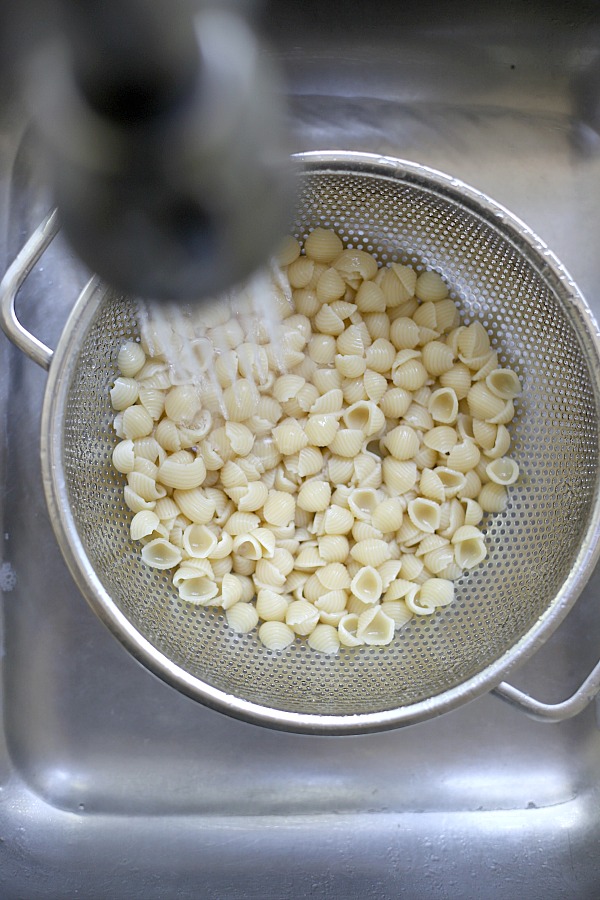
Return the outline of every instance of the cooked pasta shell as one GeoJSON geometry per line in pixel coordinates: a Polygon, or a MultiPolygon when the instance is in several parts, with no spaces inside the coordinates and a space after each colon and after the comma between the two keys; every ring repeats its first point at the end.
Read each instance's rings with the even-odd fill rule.
{"type": "Polygon", "coordinates": [[[158,538],[146,544],[142,549],[141,556],[144,563],[149,566],[159,569],[168,569],[173,568],[179,564],[182,559],[182,555],[181,551],[167,540],[163,538],[158,538]]]}
{"type": "Polygon", "coordinates": [[[445,344],[440,341],[433,340],[422,347],[422,362],[430,376],[437,377],[448,371],[453,367],[454,361],[454,357],[451,349],[445,344]]]}
{"type": "Polygon", "coordinates": [[[481,382],[477,382],[468,390],[467,399],[470,414],[476,419],[480,419],[487,422],[491,422],[496,416],[502,416],[509,401],[505,401],[492,393],[485,383],[481,382]]]}
{"type": "Polygon", "coordinates": [[[402,566],[400,573],[402,579],[413,582],[420,576],[424,568],[424,563],[420,558],[411,553],[402,556],[402,566]]]}
{"type": "Polygon", "coordinates": [[[332,230],[323,228],[318,226],[307,236],[304,247],[306,255],[310,258],[321,263],[330,263],[338,258],[343,249],[343,245],[341,240],[337,234],[332,230]]]}
{"type": "Polygon", "coordinates": [[[290,285],[293,289],[304,288],[311,282],[315,267],[315,261],[305,256],[299,256],[287,266],[287,274],[290,285]]]}
{"type": "Polygon", "coordinates": [[[375,567],[371,565],[366,565],[359,569],[352,579],[350,589],[353,595],[359,599],[362,603],[371,605],[378,602],[383,592],[383,586],[381,576],[375,567]]]}
{"type": "Polygon", "coordinates": [[[421,474],[421,478],[419,484],[419,490],[423,497],[441,503],[446,499],[445,487],[443,482],[438,473],[428,468],[424,468],[421,474]]]}
{"type": "Polygon", "coordinates": [[[305,636],[311,633],[319,621],[320,611],[310,602],[304,599],[292,601],[286,608],[285,613],[285,621],[287,625],[297,635],[305,636]]]}
{"type": "Polygon", "coordinates": [[[474,442],[467,439],[456,444],[450,451],[447,457],[447,467],[459,472],[465,473],[477,466],[481,455],[479,450],[474,442]]]}
{"type": "Polygon", "coordinates": [[[373,526],[384,534],[396,531],[401,527],[404,513],[404,508],[400,499],[396,497],[389,497],[378,503],[371,515],[371,522],[373,526]]]}
{"type": "Polygon", "coordinates": [[[416,484],[418,472],[416,464],[412,461],[402,461],[390,456],[384,459],[382,465],[383,482],[394,495],[401,495],[408,491],[416,484]]]}
{"type": "Polygon", "coordinates": [[[146,474],[135,470],[127,474],[128,484],[135,493],[145,501],[156,501],[166,495],[166,489],[156,482],[152,476],[146,474]]]}
{"type": "Polygon", "coordinates": [[[356,636],[368,645],[378,646],[387,645],[393,640],[395,628],[394,620],[384,613],[380,605],[366,610],[359,615],[356,636]]]}
{"type": "Polygon", "coordinates": [[[486,384],[490,391],[502,399],[507,400],[513,399],[521,394],[521,384],[518,375],[512,370],[508,368],[498,368],[491,371],[486,377],[486,384]]]}
{"type": "Polygon", "coordinates": [[[223,403],[229,420],[236,422],[241,422],[246,420],[256,413],[260,399],[257,387],[251,380],[239,378],[233,385],[226,388],[223,392],[223,403]]]}
{"type": "Polygon", "coordinates": [[[389,451],[394,459],[402,461],[409,460],[414,457],[419,448],[420,443],[419,438],[415,430],[410,425],[400,425],[389,431],[383,440],[383,444],[389,451]]]}
{"type": "Polygon", "coordinates": [[[354,647],[359,646],[364,642],[358,638],[356,633],[358,626],[358,616],[354,613],[348,613],[340,619],[338,626],[338,636],[341,645],[347,647],[354,647]]]}
{"type": "Polygon", "coordinates": [[[449,454],[457,443],[458,439],[456,430],[450,426],[446,425],[438,425],[423,435],[423,441],[426,446],[442,454],[449,454]]]}
{"type": "Polygon", "coordinates": [[[448,296],[448,288],[442,277],[436,272],[427,270],[418,275],[415,286],[415,293],[418,298],[424,301],[436,301],[441,300],[448,296]]]}
{"type": "Polygon", "coordinates": [[[364,433],[361,429],[339,428],[335,434],[329,445],[331,452],[339,456],[346,457],[354,457],[359,453],[364,441],[364,433]]]}
{"type": "Polygon", "coordinates": [[[120,411],[125,409],[136,403],[139,391],[138,383],[135,379],[126,377],[118,377],[115,381],[113,388],[109,392],[113,409],[120,411]]]}
{"type": "Polygon", "coordinates": [[[322,447],[330,446],[339,428],[339,421],[336,413],[330,414],[311,414],[307,419],[304,426],[304,432],[308,442],[313,446],[322,447]]]}
{"type": "Polygon", "coordinates": [[[190,461],[181,462],[172,457],[168,457],[159,468],[157,479],[163,484],[169,487],[185,490],[198,487],[203,483],[206,476],[206,467],[202,458],[199,456],[190,461]]]}
{"type": "Polygon", "coordinates": [[[199,524],[207,524],[213,517],[215,510],[215,506],[214,501],[205,495],[200,488],[195,488],[190,490],[174,490],[173,497],[182,512],[191,522],[199,524]]]}
{"type": "Polygon", "coordinates": [[[134,443],[130,438],[119,442],[115,447],[112,454],[112,461],[113,465],[117,471],[123,474],[127,474],[133,472],[135,463],[134,447],[134,443]]]}
{"type": "Polygon", "coordinates": [[[451,368],[439,376],[439,382],[444,387],[448,387],[453,389],[459,401],[467,396],[472,384],[472,379],[471,374],[467,366],[462,363],[455,363],[451,368]]]}
{"type": "Polygon", "coordinates": [[[335,654],[339,651],[340,643],[337,630],[334,626],[323,624],[317,624],[313,631],[308,635],[307,642],[311,648],[317,652],[329,655],[335,654]]]}
{"type": "Polygon", "coordinates": [[[351,557],[364,566],[378,566],[391,556],[390,550],[387,542],[380,539],[371,538],[369,539],[357,541],[350,551],[351,557]]]}
{"type": "Polygon", "coordinates": [[[456,530],[451,539],[455,547],[455,553],[456,563],[463,568],[472,568],[476,566],[485,559],[487,552],[485,545],[483,534],[474,526],[470,526],[464,525],[456,530]]]}
{"type": "Polygon", "coordinates": [[[324,270],[319,276],[316,282],[315,290],[318,301],[322,304],[330,303],[336,300],[343,298],[346,290],[346,284],[337,269],[330,267],[324,270]]]}
{"type": "Polygon", "coordinates": [[[390,333],[390,321],[387,314],[383,312],[376,312],[372,313],[363,313],[363,323],[371,340],[375,341],[378,339],[389,339],[390,333]]]}
{"type": "Polygon", "coordinates": [[[490,481],[489,483],[483,485],[477,499],[483,510],[487,512],[496,513],[502,512],[506,508],[508,501],[508,496],[505,486],[490,481]]]}
{"type": "Polygon", "coordinates": [[[205,525],[191,524],[184,530],[183,537],[183,548],[189,556],[197,558],[206,558],[211,557],[213,552],[216,548],[218,543],[217,536],[205,525]]]}
{"type": "Polygon", "coordinates": [[[327,481],[315,481],[304,482],[299,491],[296,502],[298,507],[311,512],[315,512],[327,509],[329,505],[331,497],[331,487],[327,481]]]}
{"type": "Polygon", "coordinates": [[[348,556],[349,550],[349,543],[347,539],[344,535],[327,535],[325,534],[318,537],[318,549],[320,557],[326,562],[344,562],[348,556]]]}
{"type": "Polygon", "coordinates": [[[380,498],[374,488],[358,488],[351,491],[348,500],[348,505],[350,510],[355,518],[369,522],[380,501],[380,498]]]}
{"type": "Polygon", "coordinates": [[[437,328],[441,333],[446,332],[452,328],[456,327],[460,321],[460,314],[453,300],[449,297],[435,303],[436,308],[437,328]]]}
{"type": "Polygon", "coordinates": [[[519,468],[516,462],[508,457],[499,457],[486,465],[486,472],[490,480],[495,483],[501,485],[509,485],[515,483],[519,476],[519,468]]]}
{"type": "Polygon", "coordinates": [[[378,312],[384,312],[386,308],[386,299],[381,287],[376,284],[372,281],[364,281],[359,287],[355,298],[355,302],[358,308],[361,313],[378,312]]]}
{"type": "Polygon", "coordinates": [[[480,478],[475,469],[465,473],[465,482],[462,488],[457,492],[457,496],[462,500],[463,499],[471,498],[475,499],[478,495],[481,489],[482,483],[480,478]]]}
{"type": "Polygon", "coordinates": [[[354,523],[354,515],[350,510],[336,504],[333,504],[329,509],[325,511],[323,522],[324,533],[330,535],[344,535],[350,532],[354,523]]]}
{"type": "Polygon", "coordinates": [[[316,574],[323,587],[330,591],[344,590],[350,587],[350,579],[346,568],[341,562],[332,562],[317,570],[316,574]]]}
{"type": "Polygon", "coordinates": [[[361,401],[366,401],[367,397],[362,377],[357,377],[355,378],[346,378],[342,383],[342,390],[345,403],[351,405],[361,401]]]}
{"type": "Polygon", "coordinates": [[[122,430],[126,439],[134,439],[146,436],[150,434],[154,426],[154,422],[151,415],[140,404],[126,407],[122,414],[122,430]]]}
{"type": "Polygon", "coordinates": [[[424,328],[433,335],[432,340],[440,334],[437,331],[437,317],[434,303],[427,301],[420,304],[413,314],[412,319],[418,325],[419,329],[424,328]]]}
{"type": "Polygon", "coordinates": [[[507,400],[504,404],[503,410],[494,416],[489,418],[489,421],[494,424],[504,425],[511,421],[514,417],[514,405],[512,400],[507,400]]]}
{"type": "Polygon", "coordinates": [[[365,352],[367,367],[379,373],[384,374],[390,371],[396,357],[397,351],[393,344],[385,338],[381,337],[377,337],[365,352]]]}
{"type": "Polygon", "coordinates": [[[283,267],[289,265],[297,259],[301,251],[300,243],[292,235],[287,235],[281,242],[277,250],[276,257],[278,264],[283,267]]]}
{"type": "Polygon", "coordinates": [[[341,612],[345,610],[348,597],[347,591],[342,589],[337,589],[324,592],[315,603],[316,608],[321,611],[330,613],[341,612]]]}
{"type": "Polygon", "coordinates": [[[381,611],[393,621],[396,631],[406,625],[415,615],[409,610],[406,604],[403,600],[394,600],[381,603],[381,611]]]}
{"type": "MultiPolygon", "coordinates": [[[[392,380],[395,386],[402,388],[408,391],[415,391],[425,384],[429,376],[427,370],[419,358],[412,358],[399,363],[397,358],[396,358],[393,363],[392,368],[392,380]]],[[[398,355],[408,353],[412,353],[416,351],[398,351],[398,355]]]]}
{"type": "Polygon", "coordinates": [[[419,325],[409,317],[398,317],[392,323],[390,327],[390,340],[397,350],[406,349],[414,349],[419,343],[419,325]]]}
{"type": "Polygon", "coordinates": [[[143,349],[138,342],[128,341],[121,347],[117,356],[117,365],[123,376],[132,378],[141,370],[147,360],[143,349]]]}
{"type": "Polygon", "coordinates": [[[257,592],[256,601],[256,610],[259,617],[265,621],[285,621],[286,614],[289,604],[288,598],[284,595],[276,592],[268,588],[262,588],[257,592]]]}
{"type": "Polygon", "coordinates": [[[153,534],[158,528],[160,524],[159,518],[154,511],[148,510],[141,510],[134,515],[130,525],[130,533],[132,540],[139,540],[153,534]]]}
{"type": "Polygon", "coordinates": [[[344,378],[356,379],[363,375],[367,366],[366,358],[354,354],[348,355],[336,354],[334,362],[337,369],[344,378]]]}
{"type": "Polygon", "coordinates": [[[432,500],[423,497],[419,497],[409,502],[407,510],[410,519],[414,526],[424,532],[429,533],[435,532],[440,525],[440,521],[441,513],[439,504],[432,500]]]}
{"type": "Polygon", "coordinates": [[[252,631],[256,626],[258,622],[258,615],[255,608],[251,603],[245,602],[238,602],[230,608],[226,610],[226,619],[230,628],[237,633],[242,634],[252,631]]]}

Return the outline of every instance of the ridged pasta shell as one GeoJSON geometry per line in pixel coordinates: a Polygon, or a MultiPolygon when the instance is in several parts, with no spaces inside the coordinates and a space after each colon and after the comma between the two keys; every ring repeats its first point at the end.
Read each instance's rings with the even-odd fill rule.
{"type": "Polygon", "coordinates": [[[434,340],[424,345],[422,351],[422,362],[430,376],[437,377],[450,370],[454,364],[454,357],[450,348],[445,344],[439,341],[434,340]]]}
{"type": "Polygon", "coordinates": [[[351,591],[353,595],[366,604],[374,604],[378,602],[383,592],[383,585],[381,576],[375,567],[370,565],[366,565],[360,569],[352,579],[350,586],[351,591]]]}
{"type": "Polygon", "coordinates": [[[343,245],[341,240],[337,234],[332,230],[323,228],[318,226],[307,236],[304,247],[306,255],[318,262],[323,263],[329,263],[338,258],[343,249],[343,245]]]}
{"type": "Polygon", "coordinates": [[[389,497],[378,503],[371,516],[372,525],[384,534],[396,531],[400,528],[403,519],[404,511],[403,505],[400,499],[396,497],[389,497]]]}
{"type": "Polygon", "coordinates": [[[336,354],[334,361],[336,368],[344,378],[356,379],[363,375],[366,369],[367,365],[366,359],[357,355],[348,355],[336,354]]]}
{"type": "Polygon", "coordinates": [[[386,541],[380,539],[370,538],[369,539],[357,541],[350,551],[351,557],[364,566],[377,566],[389,559],[391,555],[389,547],[386,541]]]}
{"type": "Polygon", "coordinates": [[[339,421],[336,414],[311,414],[306,421],[304,428],[304,432],[311,445],[319,447],[325,447],[330,446],[339,428],[339,421]]]}
{"type": "Polygon", "coordinates": [[[410,425],[400,425],[389,431],[383,440],[383,444],[389,451],[394,459],[401,461],[409,460],[414,457],[419,448],[420,443],[419,438],[415,430],[410,425]]]}
{"type": "Polygon", "coordinates": [[[256,604],[256,610],[259,617],[265,621],[277,621],[284,622],[289,604],[288,599],[282,594],[276,592],[268,588],[263,588],[257,591],[256,604]]]}
{"type": "Polygon", "coordinates": [[[447,425],[438,425],[423,435],[423,441],[426,446],[442,454],[449,454],[458,441],[458,437],[455,429],[447,425]]]}
{"type": "Polygon", "coordinates": [[[324,533],[330,535],[344,535],[350,532],[354,523],[354,516],[350,510],[335,504],[333,504],[325,513],[323,520],[323,525],[324,533]]]}
{"type": "Polygon", "coordinates": [[[380,646],[389,644],[393,640],[395,628],[395,623],[389,616],[385,614],[380,606],[368,609],[359,615],[356,634],[357,638],[362,639],[366,645],[380,646]]]}
{"type": "Polygon", "coordinates": [[[339,456],[346,457],[354,457],[359,453],[364,441],[364,435],[363,430],[347,428],[339,428],[335,434],[329,445],[331,452],[339,456]]]}
{"type": "Polygon", "coordinates": [[[427,533],[432,533],[436,531],[440,524],[440,519],[441,513],[439,504],[432,500],[423,497],[419,497],[409,502],[407,510],[411,522],[420,530],[427,533]]]}
{"type": "Polygon", "coordinates": [[[487,512],[496,513],[503,512],[508,503],[508,495],[505,486],[492,482],[483,485],[477,499],[483,510],[487,512]]]}
{"type": "Polygon", "coordinates": [[[308,635],[307,642],[311,648],[318,652],[328,655],[336,654],[339,650],[340,645],[340,641],[337,630],[334,626],[323,624],[317,624],[313,631],[308,635]]]}
{"type": "Polygon", "coordinates": [[[344,590],[350,587],[350,579],[346,568],[341,562],[332,562],[317,570],[316,574],[323,587],[330,591],[344,590]]]}
{"type": "Polygon", "coordinates": [[[448,296],[448,288],[442,277],[437,272],[431,271],[424,271],[417,277],[415,287],[415,293],[418,298],[424,301],[436,301],[441,300],[448,296]]]}
{"type": "Polygon", "coordinates": [[[401,495],[408,491],[416,484],[418,471],[416,464],[412,461],[404,461],[398,460],[393,457],[388,457],[383,460],[382,466],[383,482],[395,495],[401,495]]]}
{"type": "Polygon", "coordinates": [[[183,558],[180,550],[169,543],[169,541],[163,538],[158,538],[146,544],[142,549],[141,556],[144,563],[149,566],[159,569],[168,569],[173,568],[179,564],[183,558]]]}
{"type": "Polygon", "coordinates": [[[255,608],[251,603],[245,602],[238,602],[226,611],[226,619],[230,628],[237,633],[241,634],[250,632],[255,628],[258,622],[258,615],[255,608]]]}
{"type": "Polygon", "coordinates": [[[483,534],[475,527],[466,525],[457,529],[452,538],[452,542],[455,547],[455,553],[456,563],[463,568],[473,568],[485,559],[487,552],[485,545],[483,534]]]}
{"type": "Polygon", "coordinates": [[[521,394],[521,384],[518,376],[513,370],[506,368],[497,368],[490,372],[486,377],[486,384],[490,391],[502,399],[506,400],[513,399],[521,394]]]}
{"type": "Polygon", "coordinates": [[[515,483],[519,476],[519,468],[516,462],[508,457],[499,457],[486,465],[486,472],[491,481],[497,484],[506,486],[515,483]]]}
{"type": "Polygon", "coordinates": [[[439,376],[440,384],[444,387],[448,387],[454,390],[459,401],[467,396],[472,384],[472,379],[471,374],[467,366],[462,363],[455,363],[450,369],[439,376]]]}
{"type": "Polygon", "coordinates": [[[147,360],[143,349],[139,343],[131,341],[127,341],[120,349],[117,356],[117,365],[123,376],[132,378],[141,370],[147,360]]]}
{"type": "Polygon", "coordinates": [[[424,468],[421,474],[421,478],[419,484],[419,490],[423,497],[433,500],[439,503],[443,502],[446,498],[446,494],[444,485],[438,473],[428,468],[424,468]]]}
{"type": "Polygon", "coordinates": [[[312,632],[319,621],[320,611],[313,604],[306,600],[302,599],[300,600],[292,601],[286,611],[285,616],[285,621],[295,634],[303,636],[309,635],[312,632]]]}
{"type": "Polygon", "coordinates": [[[338,635],[341,646],[352,647],[360,646],[363,642],[356,634],[359,618],[357,614],[353,613],[348,613],[341,618],[338,627],[338,635]]]}
{"type": "Polygon", "coordinates": [[[396,357],[396,349],[390,341],[382,337],[377,337],[365,352],[365,356],[368,368],[382,374],[389,372],[396,357]]]}
{"type": "Polygon", "coordinates": [[[476,467],[480,459],[481,454],[474,442],[469,440],[464,440],[453,447],[450,451],[447,458],[447,467],[463,474],[476,467]]]}

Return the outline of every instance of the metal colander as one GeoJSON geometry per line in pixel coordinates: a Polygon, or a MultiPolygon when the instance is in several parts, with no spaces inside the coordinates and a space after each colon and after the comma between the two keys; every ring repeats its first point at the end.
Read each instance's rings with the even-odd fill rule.
{"type": "Polygon", "coordinates": [[[394,260],[437,270],[448,281],[465,323],[481,321],[502,363],[517,371],[524,387],[511,428],[513,456],[522,470],[505,512],[485,519],[489,555],[485,562],[456,583],[456,602],[430,617],[415,617],[387,647],[342,648],[336,657],[318,655],[300,640],[281,653],[265,650],[254,634],[234,635],[219,611],[192,606],[180,600],[168,574],[149,569],[140,562],[140,546],[129,539],[130,512],[123,503],[123,480],[110,465],[115,439],[108,391],[116,375],[116,355],[123,340],[137,335],[135,304],[93,281],[79,300],[52,361],[43,418],[43,465],[47,494],[60,543],[81,588],[96,611],[136,657],[164,679],[200,701],[243,719],[295,731],[338,733],[376,730],[411,723],[450,709],[494,687],[514,663],[525,658],[550,634],[575,600],[595,562],[598,521],[598,440],[599,356],[594,323],[582,298],[552,255],[527,228],[483,195],[445,176],[413,164],[362,154],[301,154],[298,201],[292,232],[302,240],[317,225],[335,228],[347,245],[371,251],[383,265],[394,260]]]}

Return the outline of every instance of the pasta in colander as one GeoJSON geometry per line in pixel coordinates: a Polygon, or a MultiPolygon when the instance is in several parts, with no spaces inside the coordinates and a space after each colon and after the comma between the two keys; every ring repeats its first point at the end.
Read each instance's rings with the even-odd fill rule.
{"type": "Polygon", "coordinates": [[[129,341],[118,350],[119,373],[111,392],[118,442],[113,453],[113,466],[126,479],[125,500],[132,512],[131,537],[142,542],[142,559],[151,567],[173,570],[173,582],[184,602],[221,608],[231,630],[244,634],[258,627],[258,638],[268,650],[281,652],[299,638],[320,654],[338,653],[340,646],[385,645],[416,616],[429,616],[454,600],[454,580],[486,558],[484,515],[503,510],[520,470],[511,458],[509,425],[521,387],[517,373],[501,366],[481,323],[463,324],[445,282],[437,272],[396,264],[381,268],[368,252],[344,246],[335,232],[317,227],[302,246],[292,237],[285,240],[271,287],[279,319],[274,328],[223,308],[197,322],[192,342],[203,361],[189,384],[173,377],[161,331],[148,321],[141,343],[129,341]]]}

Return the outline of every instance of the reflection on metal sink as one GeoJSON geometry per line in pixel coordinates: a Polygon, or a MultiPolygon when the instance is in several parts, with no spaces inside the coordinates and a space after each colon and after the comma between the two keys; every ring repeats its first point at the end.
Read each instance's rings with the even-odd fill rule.
{"type": "MultiPolygon", "coordinates": [[[[339,738],[294,736],[245,725],[198,706],[151,676],[126,654],[88,609],[64,566],[48,520],[41,487],[38,430],[45,375],[0,337],[0,401],[6,437],[0,449],[2,488],[2,730],[0,738],[0,894],[6,898],[339,897],[594,898],[600,883],[600,735],[593,705],[576,718],[555,726],[535,723],[489,695],[434,721],[386,734],[339,738]]],[[[355,5],[340,19],[326,4],[282,2],[269,25],[273,44],[289,72],[294,149],[361,149],[404,157],[444,170],[483,190],[525,220],[563,260],[599,317],[600,161],[595,115],[600,89],[595,71],[600,45],[600,11],[594,3],[563,11],[561,4],[494,4],[473,15],[458,4],[398,4],[355,5]]],[[[597,659],[600,642],[600,575],[597,571],[569,618],[535,658],[514,675],[513,682],[547,700],[560,700],[579,685],[597,659]]],[[[56,343],[82,275],[66,247],[58,242],[31,277],[20,301],[23,318],[50,346],[56,343]]],[[[11,180],[8,258],[41,218],[45,199],[33,188],[26,140],[7,170],[11,180]]]]}

